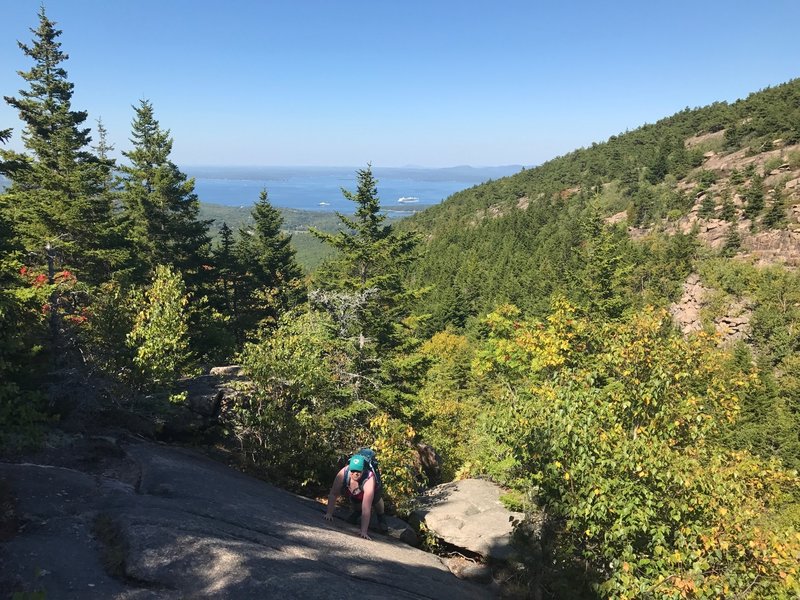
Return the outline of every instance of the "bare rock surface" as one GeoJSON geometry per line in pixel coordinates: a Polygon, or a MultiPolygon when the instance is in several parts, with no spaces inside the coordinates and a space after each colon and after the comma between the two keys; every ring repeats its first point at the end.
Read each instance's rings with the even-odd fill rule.
{"type": "MultiPolygon", "coordinates": [[[[713,292],[704,285],[697,273],[693,273],[688,276],[683,285],[683,293],[681,299],[668,308],[675,323],[684,335],[698,332],[704,329],[702,311],[708,304],[713,292]]],[[[752,313],[752,308],[745,299],[738,299],[727,303],[722,314],[713,320],[713,326],[723,344],[728,344],[740,340],[747,340],[751,330],[750,324],[752,313]]]]}
{"type": "Polygon", "coordinates": [[[511,557],[513,553],[511,542],[512,525],[510,518],[523,519],[523,514],[510,511],[500,501],[501,489],[496,485],[488,481],[476,479],[466,479],[437,486],[433,488],[420,498],[420,507],[414,513],[420,521],[437,536],[448,543],[492,559],[505,560],[511,557]]]}
{"type": "Polygon", "coordinates": [[[493,595],[489,588],[455,578],[439,558],[377,533],[371,541],[362,540],[354,526],[336,520],[332,525],[322,519],[323,507],[315,501],[299,497],[243,474],[191,450],[146,442],[125,436],[98,436],[77,442],[85,452],[55,453],[53,464],[0,462],[0,495],[6,495],[3,536],[0,540],[0,589],[12,591],[43,591],[47,600],[79,599],[281,598],[487,598],[493,595]]]}
{"type": "Polygon", "coordinates": [[[680,301],[670,306],[669,310],[676,324],[684,334],[688,334],[702,330],[702,323],[700,315],[700,310],[704,305],[708,291],[703,285],[700,279],[699,275],[693,273],[689,275],[683,285],[683,293],[680,301]]]}

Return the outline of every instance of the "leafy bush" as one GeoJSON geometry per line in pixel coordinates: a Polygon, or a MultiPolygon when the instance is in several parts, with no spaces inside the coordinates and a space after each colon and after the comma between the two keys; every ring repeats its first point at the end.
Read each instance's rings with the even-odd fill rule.
{"type": "Polygon", "coordinates": [[[442,459],[442,480],[451,481],[468,459],[480,408],[479,401],[470,386],[469,368],[472,358],[472,350],[466,337],[447,332],[441,332],[436,334],[422,346],[419,353],[424,357],[428,367],[418,394],[416,407],[418,427],[421,439],[435,448],[442,459]]]}
{"type": "Polygon", "coordinates": [[[397,511],[402,513],[410,509],[412,501],[417,492],[418,473],[415,472],[415,449],[412,443],[416,434],[412,427],[383,413],[370,420],[370,433],[375,436],[371,446],[375,451],[379,459],[382,479],[387,499],[391,501],[397,511]]]}
{"type": "Polygon", "coordinates": [[[139,385],[145,389],[167,389],[180,377],[191,373],[194,359],[189,347],[187,305],[189,301],[182,278],[168,266],[158,265],[156,269],[152,285],[139,300],[140,309],[135,318],[132,330],[127,337],[127,342],[135,351],[133,362],[137,372],[139,385]]]}
{"type": "Polygon", "coordinates": [[[494,431],[497,439],[512,449],[516,464],[507,474],[507,480],[522,488],[535,489],[548,512],[560,521],[559,547],[568,556],[581,555],[603,581],[597,588],[601,596],[619,598],[660,597],[705,598],[754,594],[760,597],[787,597],[800,591],[797,575],[800,540],[792,528],[777,524],[776,513],[789,502],[787,494],[799,488],[797,476],[742,452],[729,452],[719,444],[720,424],[737,416],[740,396],[750,383],[746,377],[737,378],[710,338],[700,335],[688,341],[673,332],[666,312],[648,310],[614,326],[597,325],[577,317],[569,306],[562,303],[545,323],[510,320],[508,309],[489,316],[490,333],[480,366],[485,377],[502,380],[510,392],[495,408],[494,431]]]}
{"type": "Polygon", "coordinates": [[[354,402],[340,374],[347,360],[338,340],[331,333],[329,318],[319,312],[294,313],[283,316],[277,328],[258,343],[246,345],[242,360],[254,383],[253,392],[240,396],[224,416],[227,425],[239,441],[243,456],[272,481],[297,489],[319,484],[328,479],[337,458],[369,443],[368,414],[370,406],[363,402],[354,402]]]}

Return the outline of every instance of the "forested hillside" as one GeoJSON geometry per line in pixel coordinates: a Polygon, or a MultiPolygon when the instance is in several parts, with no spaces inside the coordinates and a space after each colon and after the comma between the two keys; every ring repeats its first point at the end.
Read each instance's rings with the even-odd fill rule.
{"type": "Polygon", "coordinates": [[[173,408],[186,406],[186,381],[217,364],[242,364],[251,384],[220,410],[217,426],[200,441],[225,448],[253,473],[295,491],[313,494],[329,483],[339,461],[360,446],[372,446],[381,458],[385,496],[391,510],[404,515],[427,481],[416,445],[425,442],[439,453],[442,480],[485,476],[507,487],[506,503],[527,515],[515,530],[519,553],[512,587],[528,598],[792,598],[800,595],[800,490],[796,469],[800,464],[800,284],[797,273],[797,210],[800,169],[800,79],[757,93],[739,102],[686,111],[509,177],[466,190],[404,222],[387,218],[371,167],[358,170],[345,194],[355,211],[309,232],[331,256],[307,277],[298,264],[285,219],[263,191],[242,227],[221,226],[215,237],[189,178],[171,160],[173,139],[147,98],[134,104],[129,144],[115,162],[101,121],[92,132],[87,113],[72,107],[73,91],[55,24],[41,7],[30,44],[21,44],[21,90],[4,100],[18,111],[19,123],[3,124],[2,143],[19,127],[23,151],[0,150],[0,172],[11,182],[0,197],[0,446],[9,454],[42,444],[67,444],[57,432],[59,421],[77,413],[79,423],[149,422],[156,438],[173,408]]]}
{"type": "MultiPolygon", "coordinates": [[[[656,235],[698,207],[702,219],[721,218],[728,222],[747,218],[748,232],[790,228],[798,219],[789,209],[800,200],[794,180],[800,166],[800,80],[792,81],[731,104],[719,103],[681,113],[547,162],[542,166],[458,193],[403,225],[418,229],[427,236],[425,257],[414,271],[422,283],[436,285],[432,298],[438,324],[453,321],[446,313],[456,297],[465,315],[480,315],[503,299],[540,313],[555,290],[577,300],[586,295],[585,280],[597,259],[597,223],[624,210],[623,226],[609,228],[605,234],[614,237],[613,246],[623,245],[621,268],[637,267],[617,284],[626,286],[628,303],[643,292],[648,301],[664,302],[675,297],[696,253],[694,228],[683,228],[690,238],[656,235]],[[719,161],[725,155],[741,155],[750,159],[732,165],[719,161]],[[624,227],[634,227],[640,235],[637,246],[625,242],[631,237],[624,227]],[[674,267],[666,270],[653,263],[666,260],[674,267]],[[773,170],[780,173],[765,183],[773,170]]],[[[741,242],[728,253],[741,249],[741,242]]]]}
{"type": "MultiPolygon", "coordinates": [[[[522,454],[531,457],[538,486],[551,475],[536,466],[544,455],[559,466],[560,476],[574,478],[569,466],[583,451],[571,430],[582,424],[580,437],[596,427],[576,412],[581,397],[566,391],[579,383],[581,356],[558,356],[556,338],[574,351],[594,353],[583,338],[587,322],[607,324],[609,340],[653,308],[668,309],[684,332],[708,336],[727,352],[747,386],[740,390],[736,416],[719,423],[715,436],[731,448],[751,451],[766,459],[778,458],[794,470],[800,466],[800,405],[798,360],[800,313],[800,210],[800,80],[794,80],[731,104],[721,103],[682,112],[506,178],[468,189],[398,226],[419,232],[424,243],[409,275],[413,285],[428,292],[417,310],[428,317],[422,329],[428,334],[444,330],[473,339],[493,338],[499,321],[502,341],[488,357],[514,373],[511,383],[528,368],[537,374],[537,388],[554,377],[563,384],[545,393],[556,406],[538,405],[532,415],[512,383],[505,408],[525,423],[545,419],[565,420],[560,431],[570,442],[555,437],[558,427],[547,427],[545,437],[529,437],[522,454]],[[566,301],[573,317],[555,327],[553,308],[566,301]],[[485,314],[505,303],[510,304],[486,322],[485,314]],[[554,327],[561,333],[543,334],[541,327],[554,327]],[[566,444],[569,460],[560,460],[566,444]],[[693,297],[699,286],[703,299],[693,297]]],[[[626,389],[625,377],[637,371],[636,361],[624,370],[631,347],[613,377],[603,384],[585,382],[583,386],[604,388],[612,381],[626,389]]],[[[588,481],[598,482],[596,458],[583,476],[585,495],[600,493],[588,481]]],[[[612,433],[599,430],[582,441],[592,446],[612,433]]],[[[585,546],[598,532],[589,527],[577,546],[585,546]]],[[[585,523],[596,507],[573,500],[588,512],[577,521],[585,523]]],[[[552,492],[563,502],[564,480],[552,492]]],[[[514,426],[509,440],[525,433],[514,426]]],[[[637,431],[637,417],[627,423],[637,431]]],[[[697,377],[697,371],[686,371],[684,376],[697,377]]],[[[640,390],[646,403],[651,392],[640,390]]],[[[496,379],[509,385],[508,375],[496,379]]]]}

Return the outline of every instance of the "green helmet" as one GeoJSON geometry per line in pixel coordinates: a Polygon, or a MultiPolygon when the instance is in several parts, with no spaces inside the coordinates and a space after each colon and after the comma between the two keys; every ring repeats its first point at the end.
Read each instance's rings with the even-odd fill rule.
{"type": "Polygon", "coordinates": [[[365,457],[359,454],[357,454],[352,456],[349,462],[349,471],[363,471],[365,466],[365,457]]]}

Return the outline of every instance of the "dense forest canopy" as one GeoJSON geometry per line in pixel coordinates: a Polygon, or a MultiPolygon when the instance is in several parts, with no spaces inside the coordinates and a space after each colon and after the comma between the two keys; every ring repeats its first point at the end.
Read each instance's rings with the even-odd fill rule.
{"type": "Polygon", "coordinates": [[[58,400],[66,384],[83,388],[95,411],[144,411],[157,418],[185,400],[178,383],[218,363],[243,363],[254,388],[224,410],[219,436],[237,450],[243,463],[271,480],[300,491],[312,491],[328,480],[339,458],[360,445],[371,445],[381,455],[387,498],[396,511],[406,511],[426,479],[414,459],[416,442],[438,449],[444,478],[488,476],[509,490],[507,501],[529,515],[518,527],[523,578],[531,595],[625,598],[790,598],[798,595],[800,424],[800,281],[796,272],[800,161],[800,79],[758,92],[743,100],[685,111],[505,178],[472,187],[402,223],[387,220],[370,166],[355,173],[352,216],[338,215],[334,226],[307,231],[329,250],[323,263],[308,275],[299,267],[286,220],[263,191],[240,224],[210,223],[189,178],[171,160],[173,140],[152,102],[140,98],[132,107],[130,140],[119,163],[111,159],[101,121],[93,137],[86,111],[76,110],[58,30],[42,7],[31,43],[19,45],[32,66],[21,72],[21,90],[5,100],[19,112],[20,124],[2,124],[1,143],[19,126],[25,150],[0,150],[0,171],[11,183],[0,196],[0,441],[5,449],[35,445],[66,409],[58,400]],[[679,331],[671,310],[685,293],[690,275],[703,283],[706,295],[692,331],[679,331]],[[735,337],[719,329],[733,305],[747,318],[735,337]],[[785,261],[761,264],[776,243],[785,261]]]}

